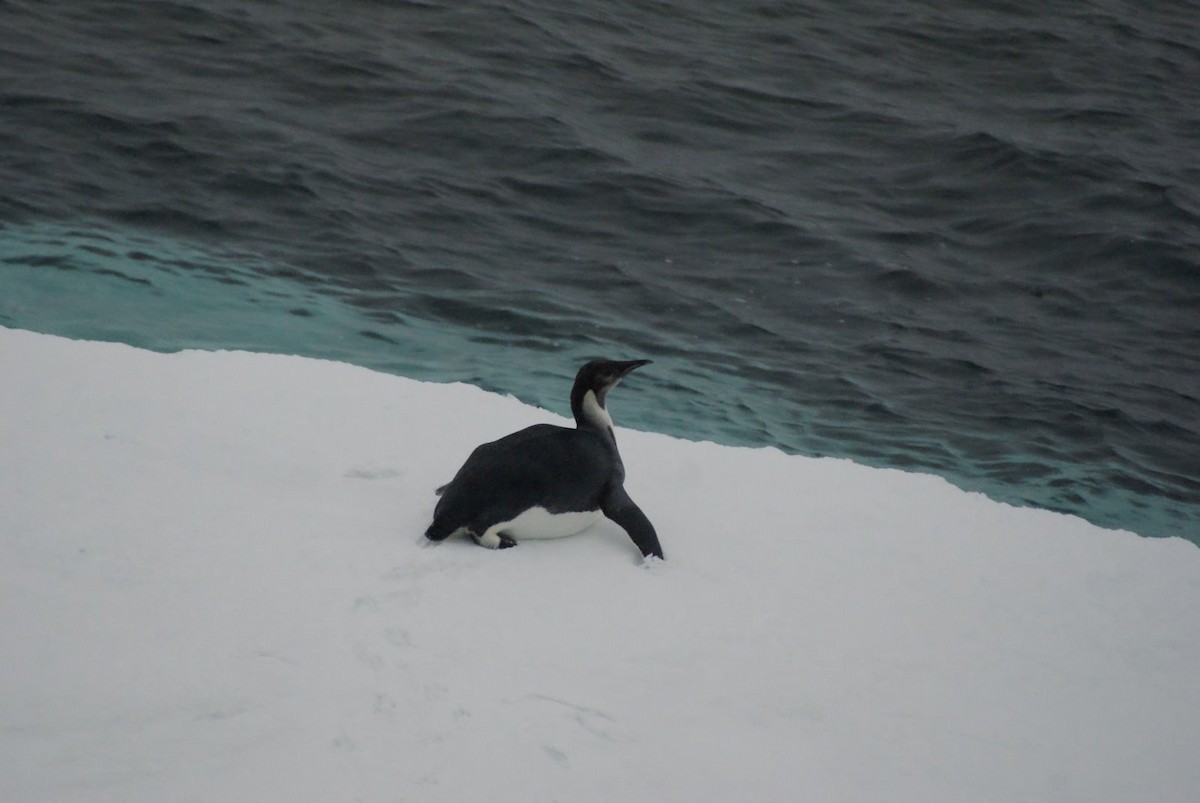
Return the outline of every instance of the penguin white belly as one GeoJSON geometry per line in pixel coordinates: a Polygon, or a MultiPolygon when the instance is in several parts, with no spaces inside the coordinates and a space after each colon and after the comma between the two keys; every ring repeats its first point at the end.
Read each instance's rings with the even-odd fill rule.
{"type": "Polygon", "coordinates": [[[480,543],[486,546],[499,542],[499,535],[504,534],[515,540],[551,539],[563,537],[579,533],[604,517],[600,510],[554,514],[539,506],[526,510],[510,521],[497,523],[488,528],[479,539],[480,543]]]}

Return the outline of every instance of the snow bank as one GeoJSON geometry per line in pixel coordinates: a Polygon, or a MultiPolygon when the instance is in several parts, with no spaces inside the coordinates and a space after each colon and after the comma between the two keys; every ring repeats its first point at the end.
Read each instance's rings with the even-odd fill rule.
{"type": "MultiPolygon", "coordinates": [[[[331,362],[241,353],[160,354],[0,329],[0,799],[7,801],[359,800],[368,801],[845,801],[1191,801],[1200,787],[1200,550],[1182,540],[1145,540],[1056,514],[1001,505],[928,477],[619,430],[631,494],[656,524],[669,561],[642,565],[633,545],[613,526],[494,553],[464,541],[419,546],[440,485],[476,444],[553,415],[466,386],[423,384],[331,362]]],[[[639,392],[635,375],[609,401],[619,424],[621,397],[639,392]]]]}

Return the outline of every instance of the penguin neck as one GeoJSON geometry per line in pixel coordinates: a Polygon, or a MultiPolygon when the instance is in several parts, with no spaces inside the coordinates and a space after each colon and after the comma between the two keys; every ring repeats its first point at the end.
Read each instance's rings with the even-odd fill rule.
{"type": "Polygon", "coordinates": [[[580,392],[572,394],[572,410],[578,429],[593,429],[613,434],[613,422],[600,397],[591,389],[583,390],[579,388],[580,392]]]}

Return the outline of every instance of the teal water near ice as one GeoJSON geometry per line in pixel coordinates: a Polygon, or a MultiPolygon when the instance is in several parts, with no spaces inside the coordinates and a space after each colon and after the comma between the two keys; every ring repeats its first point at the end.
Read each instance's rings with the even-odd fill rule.
{"type": "MultiPolygon", "coordinates": [[[[318,277],[244,253],[223,253],[174,239],[149,234],[49,224],[0,227],[0,324],[81,339],[113,341],[164,352],[187,349],[238,350],[294,354],[341,361],[425,381],[466,382],[569,416],[568,393],[576,366],[600,354],[622,355],[622,341],[595,336],[584,342],[554,343],[543,338],[502,337],[444,321],[430,321],[390,311],[382,318],[355,305],[361,295],[352,287],[335,287],[318,277]]],[[[661,358],[653,373],[644,372],[646,386],[617,401],[622,425],[693,439],[762,446],[763,419],[741,420],[725,406],[748,410],[749,404],[737,400],[736,385],[705,383],[695,366],[661,358]]]]}

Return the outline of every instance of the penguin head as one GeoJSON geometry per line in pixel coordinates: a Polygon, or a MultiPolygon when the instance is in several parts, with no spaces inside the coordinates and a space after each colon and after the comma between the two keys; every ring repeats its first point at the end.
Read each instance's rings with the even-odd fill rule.
{"type": "Polygon", "coordinates": [[[652,361],[648,360],[619,361],[604,359],[597,359],[584,364],[577,373],[571,396],[572,411],[579,425],[612,426],[612,421],[606,410],[605,401],[607,393],[632,371],[652,361]]]}

